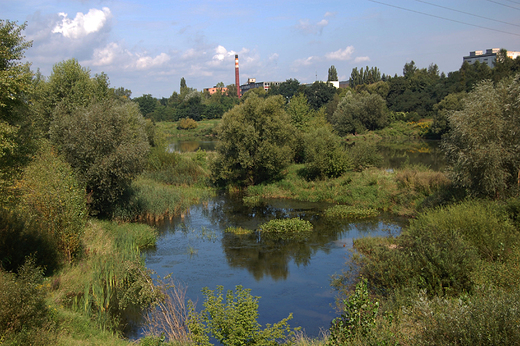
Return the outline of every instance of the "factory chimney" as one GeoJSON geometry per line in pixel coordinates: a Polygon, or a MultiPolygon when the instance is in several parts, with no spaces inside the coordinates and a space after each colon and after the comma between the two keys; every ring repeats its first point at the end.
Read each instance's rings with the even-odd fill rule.
{"type": "Polygon", "coordinates": [[[239,68],[238,55],[235,55],[235,83],[237,90],[237,95],[239,99],[241,96],[240,92],[239,75],[239,68]]]}

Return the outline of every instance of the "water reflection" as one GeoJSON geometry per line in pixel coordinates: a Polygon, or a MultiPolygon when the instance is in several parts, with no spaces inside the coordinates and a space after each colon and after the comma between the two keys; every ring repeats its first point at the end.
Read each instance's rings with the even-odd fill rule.
{"type": "Polygon", "coordinates": [[[330,287],[330,276],[341,272],[350,253],[353,239],[370,235],[398,234],[404,221],[385,217],[352,223],[345,220],[333,220],[323,217],[323,211],[330,205],[322,203],[310,203],[287,200],[266,201],[263,205],[252,207],[245,206],[240,200],[220,195],[206,206],[201,205],[193,207],[188,215],[165,223],[161,226],[156,248],[147,253],[146,262],[148,267],[162,276],[172,273],[174,277],[188,285],[188,298],[200,301],[204,298],[199,294],[202,287],[213,289],[218,285],[223,285],[226,290],[239,284],[252,289],[252,295],[261,296],[259,322],[263,324],[276,322],[294,312],[293,326],[302,326],[310,336],[318,336],[320,328],[327,328],[335,314],[333,307],[334,293],[330,287]],[[314,227],[314,231],[296,239],[283,239],[267,237],[257,233],[238,235],[223,232],[225,228],[231,226],[255,229],[262,223],[280,217],[300,217],[311,222],[314,227]]]}
{"type": "Polygon", "coordinates": [[[398,142],[382,141],[377,144],[378,151],[382,154],[383,158],[382,168],[400,168],[408,164],[416,165],[417,164],[421,164],[428,167],[433,170],[442,171],[446,167],[444,155],[440,147],[440,141],[433,140],[423,141],[410,141],[398,142]]]}
{"type": "Polygon", "coordinates": [[[214,151],[217,141],[215,140],[177,140],[170,143],[168,149],[172,152],[194,152],[200,149],[208,151],[214,151]]]}

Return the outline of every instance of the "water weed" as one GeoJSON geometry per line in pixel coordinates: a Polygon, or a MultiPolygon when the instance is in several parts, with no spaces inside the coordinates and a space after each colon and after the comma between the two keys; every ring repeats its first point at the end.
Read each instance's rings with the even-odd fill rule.
{"type": "Polygon", "coordinates": [[[379,211],[373,208],[362,208],[353,206],[341,205],[336,205],[332,207],[325,210],[325,216],[330,217],[339,218],[361,219],[366,218],[375,217],[379,215],[379,211]]]}

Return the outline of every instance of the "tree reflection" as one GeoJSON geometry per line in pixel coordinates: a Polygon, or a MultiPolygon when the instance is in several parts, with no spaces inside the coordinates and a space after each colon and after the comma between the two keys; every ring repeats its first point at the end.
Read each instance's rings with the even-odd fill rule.
{"type": "MultiPolygon", "coordinates": [[[[238,235],[230,233],[225,233],[222,238],[222,246],[228,263],[231,267],[247,269],[258,282],[267,275],[275,280],[285,280],[289,273],[289,265],[291,261],[300,266],[307,266],[318,251],[328,252],[335,242],[348,236],[348,232],[369,233],[380,230],[386,224],[379,219],[374,219],[353,223],[346,220],[333,219],[324,217],[322,212],[331,205],[285,200],[269,200],[259,206],[249,207],[244,205],[239,198],[222,197],[209,207],[207,216],[222,229],[232,226],[256,230],[260,224],[275,218],[289,218],[298,217],[311,222],[314,227],[313,231],[290,236],[277,234],[265,234],[256,231],[245,235],[238,235]]],[[[395,222],[389,221],[390,228],[396,230],[395,222]]]]}

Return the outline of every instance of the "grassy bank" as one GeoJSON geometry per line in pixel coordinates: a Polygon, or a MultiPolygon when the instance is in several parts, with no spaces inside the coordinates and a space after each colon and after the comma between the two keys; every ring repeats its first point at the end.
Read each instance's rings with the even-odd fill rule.
{"type": "Polygon", "coordinates": [[[418,207],[424,206],[433,201],[443,188],[449,185],[449,181],[442,172],[435,172],[420,166],[406,168],[399,170],[385,170],[373,168],[358,172],[348,172],[338,178],[314,181],[307,181],[300,173],[304,165],[293,165],[288,168],[286,176],[282,180],[266,184],[248,187],[245,199],[247,201],[263,198],[283,198],[314,202],[331,202],[340,204],[351,205],[361,208],[369,208],[392,213],[399,215],[410,216],[416,215],[418,207]]]}
{"type": "Polygon", "coordinates": [[[82,252],[72,265],[67,265],[50,277],[44,277],[42,270],[32,266],[30,259],[17,275],[1,272],[0,294],[6,308],[0,312],[0,319],[9,324],[0,337],[0,341],[4,345],[124,345],[129,343],[122,338],[122,333],[131,316],[138,316],[143,309],[161,296],[151,284],[151,279],[140,253],[140,249],[155,245],[155,230],[151,227],[140,224],[120,224],[90,220],[87,224],[82,242],[82,252]]]}

